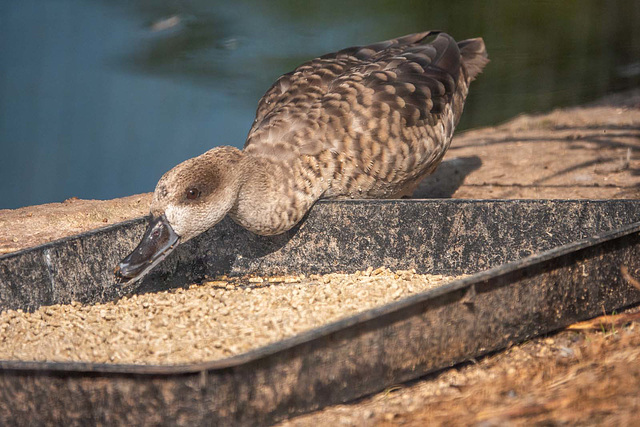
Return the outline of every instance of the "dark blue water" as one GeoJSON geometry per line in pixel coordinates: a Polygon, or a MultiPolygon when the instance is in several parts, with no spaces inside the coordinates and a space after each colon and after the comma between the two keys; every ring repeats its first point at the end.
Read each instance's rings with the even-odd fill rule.
{"type": "Polygon", "coordinates": [[[458,39],[484,36],[492,61],[472,89],[460,127],[465,128],[494,124],[523,112],[536,112],[590,101],[612,92],[639,86],[640,77],[640,1],[455,1],[316,1],[287,1],[35,0],[0,0],[0,208],[10,208],[71,198],[110,198],[151,191],[161,174],[179,162],[218,145],[242,146],[254,115],[257,101],[279,75],[318,55],[352,45],[368,43],[427,29],[444,29],[458,39]]]}

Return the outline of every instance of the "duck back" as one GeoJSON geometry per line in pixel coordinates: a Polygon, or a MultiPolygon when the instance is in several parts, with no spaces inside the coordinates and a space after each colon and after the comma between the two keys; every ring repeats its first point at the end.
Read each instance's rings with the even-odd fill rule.
{"type": "Polygon", "coordinates": [[[352,47],[311,60],[279,78],[259,102],[256,117],[245,144],[245,153],[273,162],[275,172],[288,174],[295,191],[312,192],[320,197],[333,198],[353,197],[374,198],[393,198],[411,194],[421,179],[432,172],[440,162],[449,145],[462,111],[470,83],[488,62],[487,55],[482,38],[470,39],[458,43],[449,35],[439,32],[424,32],[365,46],[352,47]]]}

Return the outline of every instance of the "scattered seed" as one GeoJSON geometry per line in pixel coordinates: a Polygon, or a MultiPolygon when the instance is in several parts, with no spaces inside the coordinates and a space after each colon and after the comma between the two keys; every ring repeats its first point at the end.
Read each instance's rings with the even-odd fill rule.
{"type": "Polygon", "coordinates": [[[0,313],[0,359],[48,361],[77,361],[111,363],[177,364],[219,359],[248,351],[339,319],[407,296],[443,285],[453,278],[437,275],[419,275],[412,271],[391,271],[385,268],[370,268],[365,271],[347,274],[236,278],[220,277],[183,289],[132,296],[104,304],[84,305],[77,303],[44,307],[33,313],[11,310],[0,313]]]}

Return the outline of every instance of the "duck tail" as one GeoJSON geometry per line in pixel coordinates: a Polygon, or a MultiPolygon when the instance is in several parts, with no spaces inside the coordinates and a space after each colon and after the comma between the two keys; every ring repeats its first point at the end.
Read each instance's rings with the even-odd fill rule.
{"type": "Polygon", "coordinates": [[[474,39],[469,39],[458,42],[458,47],[460,51],[464,65],[470,81],[474,80],[476,77],[483,69],[489,61],[488,56],[484,42],[482,38],[472,38],[474,39]]]}

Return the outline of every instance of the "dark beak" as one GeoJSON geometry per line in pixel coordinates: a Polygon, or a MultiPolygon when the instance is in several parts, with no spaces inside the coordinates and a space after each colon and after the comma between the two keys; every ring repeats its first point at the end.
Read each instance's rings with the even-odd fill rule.
{"type": "Polygon", "coordinates": [[[139,245],[125,258],[120,263],[115,270],[116,277],[122,282],[132,283],[140,279],[165,258],[178,244],[179,237],[174,231],[164,215],[152,218],[144,235],[139,245]]]}

